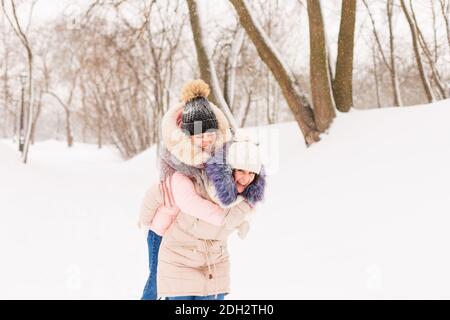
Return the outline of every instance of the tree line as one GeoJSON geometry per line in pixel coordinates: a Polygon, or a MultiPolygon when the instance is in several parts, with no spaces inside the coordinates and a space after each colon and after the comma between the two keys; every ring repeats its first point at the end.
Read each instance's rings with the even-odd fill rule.
{"type": "Polygon", "coordinates": [[[197,0],[152,1],[125,0],[117,1],[95,0],[87,7],[70,7],[60,18],[43,25],[33,26],[33,9],[40,0],[28,1],[29,15],[27,22],[18,18],[18,12],[25,4],[11,0],[1,0],[0,23],[0,56],[0,135],[5,138],[15,137],[25,163],[29,148],[38,138],[65,138],[69,147],[76,141],[95,143],[100,147],[112,143],[126,160],[160,141],[159,126],[161,117],[169,107],[178,102],[180,88],[186,80],[201,77],[211,86],[210,100],[224,111],[233,129],[246,126],[271,124],[283,121],[296,121],[307,145],[320,141],[320,136],[329,130],[335,117],[354,108],[399,106],[431,102],[449,97],[450,33],[449,21],[450,1],[446,0],[416,2],[411,0],[343,0],[332,4],[318,0],[294,1],[262,0],[223,0],[225,11],[232,19],[225,25],[210,19],[202,11],[204,4],[197,0]],[[336,29],[336,37],[331,40],[332,28],[336,29]],[[326,15],[331,9],[334,15],[326,15]]]}

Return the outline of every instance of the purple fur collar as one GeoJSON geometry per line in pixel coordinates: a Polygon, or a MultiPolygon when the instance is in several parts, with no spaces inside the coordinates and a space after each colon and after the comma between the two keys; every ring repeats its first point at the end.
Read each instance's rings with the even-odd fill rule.
{"type": "Polygon", "coordinates": [[[216,149],[214,154],[209,158],[205,164],[205,172],[209,180],[213,185],[216,191],[218,197],[221,202],[225,205],[229,205],[235,201],[238,195],[236,186],[233,179],[232,170],[225,162],[225,154],[228,149],[228,144],[221,148],[216,149]]]}
{"type": "Polygon", "coordinates": [[[247,187],[242,194],[243,197],[248,200],[249,203],[253,206],[258,202],[262,201],[264,198],[264,194],[266,183],[266,177],[265,170],[264,166],[262,166],[260,174],[259,174],[255,176],[255,180],[248,186],[247,187]]]}

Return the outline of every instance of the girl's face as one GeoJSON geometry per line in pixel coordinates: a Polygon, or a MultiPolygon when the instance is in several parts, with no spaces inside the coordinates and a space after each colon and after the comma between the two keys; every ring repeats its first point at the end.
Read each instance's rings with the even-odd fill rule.
{"type": "Polygon", "coordinates": [[[214,132],[206,132],[204,133],[191,136],[191,141],[195,144],[200,147],[204,150],[210,150],[215,143],[216,141],[216,132],[212,131],[214,132]]]}
{"type": "Polygon", "coordinates": [[[242,193],[246,188],[246,187],[252,183],[255,178],[256,173],[244,170],[236,169],[233,173],[234,178],[236,185],[238,193],[242,193]]]}

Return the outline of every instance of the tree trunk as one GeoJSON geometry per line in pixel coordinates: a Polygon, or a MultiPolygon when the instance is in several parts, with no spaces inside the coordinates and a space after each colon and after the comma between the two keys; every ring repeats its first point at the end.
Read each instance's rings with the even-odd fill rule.
{"type": "Polygon", "coordinates": [[[211,94],[208,99],[222,110],[227,118],[233,132],[237,130],[237,125],[228,105],[227,104],[221,91],[215,68],[213,63],[207,51],[206,44],[204,41],[198,9],[197,0],[186,0],[188,5],[191,27],[197,54],[197,59],[200,71],[201,78],[207,83],[208,83],[211,89],[211,94]]]}
{"type": "Polygon", "coordinates": [[[10,107],[9,100],[9,84],[8,63],[9,65],[8,59],[9,53],[6,49],[6,51],[4,55],[4,71],[3,75],[4,81],[3,80],[4,101],[3,99],[5,114],[5,124],[3,129],[4,131],[4,135],[6,138],[7,134],[7,130],[9,126],[8,124],[8,120],[10,117],[8,116],[8,112],[11,106],[10,107]]]}
{"type": "Polygon", "coordinates": [[[450,1],[446,3],[445,4],[445,0],[439,0],[441,11],[444,21],[446,28],[447,40],[449,48],[450,50],[450,24],[449,20],[450,12],[450,1]]]}
{"type": "MultiPolygon", "coordinates": [[[[2,9],[7,20],[16,35],[22,44],[26,52],[28,73],[28,83],[27,87],[28,103],[28,115],[26,132],[22,155],[22,161],[25,165],[27,163],[29,146],[30,146],[32,126],[34,113],[33,78],[33,55],[30,44],[27,37],[26,32],[23,31],[19,21],[16,9],[16,3],[12,0],[10,1],[11,9],[11,14],[8,14],[5,3],[5,0],[1,0],[2,9]]],[[[30,17],[34,6],[35,2],[33,2],[31,6],[30,13],[30,17]]]]}
{"type": "Polygon", "coordinates": [[[434,63],[437,63],[438,57],[438,48],[437,29],[437,23],[435,7],[435,0],[430,0],[430,3],[432,11],[433,32],[434,53],[434,63]]]}
{"type": "Polygon", "coordinates": [[[271,102],[271,94],[272,96],[271,87],[272,89],[271,80],[271,74],[269,70],[268,69],[267,76],[267,86],[265,91],[266,95],[266,107],[267,111],[266,113],[267,119],[267,123],[270,124],[271,124],[270,110],[271,102]]]}
{"type": "Polygon", "coordinates": [[[71,124],[70,119],[71,113],[69,109],[67,108],[63,108],[65,109],[66,131],[66,136],[67,144],[69,148],[73,146],[73,137],[71,128],[71,124]]]}
{"type": "Polygon", "coordinates": [[[24,149],[25,133],[24,133],[25,113],[24,89],[24,85],[22,82],[21,94],[20,111],[19,122],[19,126],[18,137],[19,147],[18,149],[20,153],[23,153],[24,149]]]}
{"type": "Polygon", "coordinates": [[[273,47],[272,43],[263,30],[252,16],[245,0],[230,0],[235,9],[241,23],[249,37],[255,46],[260,57],[270,70],[278,83],[285,98],[304,136],[305,142],[307,146],[320,140],[319,133],[315,121],[313,111],[307,98],[290,70],[284,64],[280,56],[273,47]]]}
{"type": "Polygon", "coordinates": [[[31,142],[33,146],[35,142],[35,133],[37,125],[38,120],[40,116],[42,108],[42,98],[43,92],[44,91],[40,90],[39,97],[39,99],[37,103],[37,107],[35,115],[33,121],[31,132],[31,142]]]}
{"type": "Polygon", "coordinates": [[[82,142],[85,143],[86,143],[87,139],[86,138],[86,133],[88,126],[88,115],[86,99],[86,93],[84,85],[80,84],[81,91],[82,111],[82,120],[83,124],[82,129],[82,142]]]}
{"type": "Polygon", "coordinates": [[[415,11],[411,2],[411,11],[414,24],[417,31],[419,43],[424,53],[430,67],[431,72],[434,82],[436,85],[439,93],[443,98],[447,98],[447,95],[445,91],[445,87],[441,80],[440,76],[437,70],[433,56],[425,39],[418,24],[415,11]]]}
{"type": "Polygon", "coordinates": [[[240,27],[238,30],[234,40],[231,45],[230,53],[229,53],[226,65],[225,90],[224,89],[225,95],[225,99],[230,109],[233,110],[234,104],[235,87],[236,77],[236,69],[239,53],[242,47],[245,34],[245,30],[240,27]]]}
{"type": "Polygon", "coordinates": [[[252,98],[251,93],[248,97],[248,99],[245,107],[245,111],[241,121],[241,127],[244,127],[246,123],[250,108],[252,102],[252,98]]]}
{"type": "Polygon", "coordinates": [[[419,72],[423,87],[429,103],[432,103],[435,99],[432,91],[423,65],[422,58],[420,54],[418,41],[419,41],[416,27],[406,6],[404,0],[400,0],[401,5],[411,31],[412,41],[417,67],[419,72]]]}
{"type": "Polygon", "coordinates": [[[101,149],[103,145],[103,132],[102,120],[101,115],[99,119],[98,118],[97,129],[97,141],[98,149],[101,149]]]}
{"type": "Polygon", "coordinates": [[[318,130],[324,132],[331,124],[335,116],[334,102],[332,94],[331,83],[329,76],[326,45],[325,42],[325,35],[321,9],[320,0],[307,0],[309,24],[310,40],[310,70],[311,88],[315,119],[318,130]]]}
{"type": "Polygon", "coordinates": [[[28,159],[29,145],[30,147],[32,128],[34,112],[33,79],[33,57],[30,46],[27,41],[27,46],[28,68],[28,111],[27,128],[25,138],[24,151],[23,149],[22,160],[25,165],[28,159]]]}
{"type": "Polygon", "coordinates": [[[393,0],[387,0],[387,8],[388,22],[389,32],[390,54],[390,64],[391,68],[390,69],[391,81],[393,90],[394,98],[394,106],[403,106],[403,103],[401,95],[399,86],[396,66],[395,57],[395,51],[394,36],[392,19],[393,17],[393,0]]]}
{"type": "Polygon", "coordinates": [[[337,56],[335,77],[333,81],[333,92],[337,110],[344,112],[348,112],[353,105],[352,86],[353,61],[354,41],[354,35],[356,15],[356,0],[342,0],[341,18],[338,42],[338,52],[337,56]]]}
{"type": "Polygon", "coordinates": [[[376,91],[377,105],[379,109],[381,106],[380,96],[379,87],[378,70],[376,53],[375,44],[372,47],[372,59],[374,72],[375,88],[376,91]]]}

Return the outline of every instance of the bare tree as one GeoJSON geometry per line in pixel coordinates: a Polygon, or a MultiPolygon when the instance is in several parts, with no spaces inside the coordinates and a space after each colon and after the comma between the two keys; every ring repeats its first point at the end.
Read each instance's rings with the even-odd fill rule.
{"type": "Polygon", "coordinates": [[[240,121],[240,127],[244,127],[246,123],[250,109],[251,106],[254,100],[253,94],[254,90],[252,86],[247,83],[250,82],[245,80],[247,79],[243,79],[243,87],[246,93],[247,100],[246,98],[243,114],[240,121]]]}
{"type": "MultiPolygon", "coordinates": [[[[276,48],[282,45],[284,33],[277,30],[282,27],[283,13],[279,11],[279,1],[268,0],[263,2],[257,2],[261,8],[261,13],[264,18],[261,28],[265,31],[268,38],[277,42],[276,48]]],[[[279,95],[279,86],[270,70],[267,67],[265,71],[266,85],[265,95],[266,109],[266,114],[267,124],[271,124],[275,123],[278,117],[280,108],[279,95]]],[[[273,43],[274,47],[275,43],[273,43]]]]}
{"type": "Polygon", "coordinates": [[[314,117],[314,113],[307,98],[291,71],[282,60],[280,56],[271,43],[265,33],[251,14],[248,5],[245,0],[230,0],[234,7],[241,23],[250,39],[251,39],[257,50],[260,57],[271,71],[279,85],[284,96],[304,136],[305,142],[308,146],[315,142],[319,141],[319,133],[314,117]]]}
{"type": "Polygon", "coordinates": [[[236,72],[238,56],[243,44],[245,34],[245,30],[239,26],[237,27],[234,40],[231,44],[230,48],[230,52],[226,61],[225,70],[225,76],[224,87],[225,99],[227,103],[232,111],[234,106],[234,101],[236,81],[236,72]]]}
{"type": "Polygon", "coordinates": [[[307,5],[309,22],[310,42],[310,68],[311,90],[317,129],[322,132],[328,129],[335,116],[335,107],[332,93],[331,82],[329,75],[326,44],[325,39],[325,33],[320,2],[319,0],[308,0],[307,5]]]}
{"type": "Polygon", "coordinates": [[[37,125],[38,120],[41,114],[42,108],[42,102],[43,94],[45,89],[41,86],[38,86],[38,90],[37,99],[35,99],[35,103],[33,121],[31,131],[31,144],[33,145],[35,141],[35,133],[37,125]]]}
{"type": "Polygon", "coordinates": [[[15,134],[16,119],[17,117],[16,113],[13,108],[12,103],[12,95],[10,81],[10,61],[11,53],[10,49],[8,45],[7,38],[8,34],[5,27],[3,27],[2,32],[3,58],[0,63],[0,65],[2,68],[2,74],[0,78],[3,82],[2,90],[3,89],[2,95],[3,94],[2,100],[3,104],[3,117],[0,118],[3,122],[3,135],[5,138],[8,134],[8,130],[9,118],[13,118],[13,134],[15,134]]]}
{"type": "MultiPolygon", "coordinates": [[[[396,61],[395,60],[395,45],[394,41],[393,20],[394,0],[388,0],[386,4],[387,14],[388,18],[389,34],[390,61],[391,80],[394,94],[394,103],[398,106],[402,106],[403,104],[398,81],[396,61]]],[[[381,51],[381,46],[380,49],[381,51]]]]}
{"type": "MultiPolygon", "coordinates": [[[[443,84],[440,76],[436,66],[437,56],[437,43],[434,48],[435,52],[434,57],[426,40],[421,30],[417,20],[414,8],[412,2],[410,2],[411,13],[415,27],[417,32],[419,43],[424,53],[429,65],[434,83],[436,84],[439,93],[442,98],[446,98],[447,95],[444,84],[443,84]]],[[[436,34],[435,25],[433,29],[434,34],[436,34]]],[[[433,11],[433,17],[434,15],[434,9],[433,11]]]]}
{"type": "Polygon", "coordinates": [[[55,98],[62,107],[63,107],[65,115],[66,138],[68,147],[73,147],[73,138],[71,122],[71,116],[72,114],[71,107],[77,83],[79,70],[73,76],[68,98],[64,101],[59,95],[51,91],[45,93],[47,93],[55,98]]]}
{"type": "Polygon", "coordinates": [[[437,63],[438,57],[438,45],[437,26],[437,18],[436,14],[435,3],[437,1],[431,0],[430,1],[430,3],[432,15],[433,35],[434,51],[434,63],[437,63]]]}
{"type": "Polygon", "coordinates": [[[186,0],[188,6],[191,26],[197,53],[197,57],[201,78],[211,86],[211,95],[210,100],[219,107],[221,108],[228,120],[233,131],[237,130],[237,125],[235,120],[220,88],[215,67],[207,51],[206,44],[204,41],[198,7],[197,0],[186,0]]]}
{"type": "Polygon", "coordinates": [[[389,63],[384,52],[382,44],[375,24],[375,20],[369,7],[366,0],[362,0],[365,6],[369,15],[372,25],[373,29],[372,29],[377,46],[382,58],[383,63],[389,71],[391,80],[392,87],[394,98],[394,106],[402,106],[403,104],[396,66],[395,55],[395,47],[394,43],[395,39],[393,29],[393,0],[387,0],[386,4],[388,21],[389,33],[390,62],[389,63]]]}
{"type": "Polygon", "coordinates": [[[372,54],[373,72],[375,85],[376,99],[377,103],[377,107],[379,108],[381,107],[380,96],[380,87],[379,82],[378,67],[376,49],[377,51],[375,41],[374,39],[374,42],[371,47],[372,49],[372,54]]]}
{"type": "MultiPolygon", "coordinates": [[[[271,124],[279,121],[280,111],[284,106],[278,83],[270,70],[261,59],[254,59],[259,54],[251,41],[240,42],[244,37],[245,31],[238,21],[236,25],[225,27],[217,23],[217,35],[214,40],[216,44],[213,56],[216,66],[223,61],[227,62],[224,67],[223,76],[219,73],[219,80],[224,82],[224,89],[226,100],[232,87],[233,95],[233,103],[230,107],[238,123],[248,124],[256,120],[252,125],[256,125],[261,120],[267,124],[271,124]],[[229,63],[230,58],[234,57],[237,50],[232,49],[237,42],[241,46],[236,62],[235,74],[237,75],[234,87],[226,84],[231,82],[229,63]]],[[[286,13],[284,8],[279,5],[279,1],[263,0],[254,3],[257,8],[261,27],[275,46],[290,50],[289,46],[294,46],[286,30],[289,24],[293,24],[294,20],[288,20],[284,18],[286,13]]]]}
{"type": "Polygon", "coordinates": [[[342,0],[341,18],[338,42],[338,52],[337,56],[335,77],[333,80],[333,93],[337,109],[343,112],[348,112],[353,105],[353,76],[353,61],[354,37],[356,14],[356,0],[342,0]]]}
{"type": "MultiPolygon", "coordinates": [[[[188,17],[182,14],[180,24],[175,24],[167,21],[166,16],[170,14],[177,16],[180,10],[180,1],[175,1],[173,7],[167,2],[162,8],[156,1],[152,1],[146,14],[144,22],[147,46],[145,48],[141,48],[139,56],[146,61],[150,65],[149,72],[145,72],[143,78],[140,82],[149,79],[153,85],[153,90],[147,90],[143,83],[143,88],[144,92],[149,91],[148,96],[150,102],[150,94],[154,99],[153,114],[152,119],[154,128],[158,127],[160,120],[171,104],[171,98],[170,89],[173,85],[174,75],[175,54],[180,46],[182,39],[181,35],[188,17]],[[148,50],[149,54],[143,50],[148,50]]],[[[152,143],[159,143],[160,139],[159,134],[159,130],[155,130],[152,139],[152,143]]],[[[135,49],[140,48],[136,44],[135,49]]]]}
{"type": "Polygon", "coordinates": [[[36,63],[35,80],[37,94],[35,94],[36,98],[35,103],[33,120],[31,132],[31,143],[34,144],[36,136],[36,131],[38,122],[40,118],[42,112],[43,102],[44,93],[49,91],[49,80],[51,71],[48,64],[48,56],[50,53],[49,42],[52,41],[50,34],[46,34],[46,28],[37,31],[40,35],[37,42],[40,46],[35,52],[34,54],[37,59],[35,59],[36,63]],[[42,68],[39,71],[39,66],[42,68]]]}
{"type": "MultiPolygon", "coordinates": [[[[26,34],[20,24],[17,14],[16,9],[16,5],[13,0],[9,0],[9,11],[7,7],[6,0],[1,0],[2,9],[7,20],[26,51],[28,70],[28,82],[27,86],[28,104],[28,110],[27,129],[26,131],[24,148],[22,154],[22,162],[26,164],[28,156],[28,152],[31,139],[32,127],[34,111],[33,72],[33,55],[30,43],[26,34]]],[[[29,21],[31,20],[31,16],[33,9],[35,2],[34,0],[31,6],[29,21]]]]}
{"type": "Polygon", "coordinates": [[[411,33],[413,47],[417,66],[424,90],[428,100],[431,104],[435,99],[425,71],[419,49],[419,44],[418,33],[417,28],[409,11],[405,4],[404,0],[400,0],[401,6],[409,25],[411,33]]]}
{"type": "MultiPolygon", "coordinates": [[[[82,134],[85,139],[91,131],[96,137],[99,148],[105,143],[112,143],[119,151],[123,157],[127,159],[148,148],[151,144],[160,142],[158,126],[162,116],[174,99],[171,91],[175,81],[182,81],[176,77],[176,66],[185,59],[180,50],[182,42],[182,31],[188,19],[187,13],[180,10],[179,1],[159,2],[153,0],[145,4],[139,25],[132,25],[120,19],[112,28],[104,27],[109,22],[104,20],[102,14],[97,14],[97,10],[113,10],[119,15],[122,1],[98,1],[88,8],[82,30],[62,31],[76,55],[75,59],[79,65],[80,75],[74,95],[75,104],[82,106],[78,112],[73,112],[82,123],[82,134]]],[[[62,105],[67,104],[65,99],[58,94],[62,105]]],[[[70,53],[63,53],[63,58],[68,59],[70,53]]],[[[71,87],[68,83],[65,87],[71,87]]]]}
{"type": "Polygon", "coordinates": [[[450,49],[450,5],[450,1],[446,0],[439,0],[440,7],[442,16],[443,17],[446,28],[447,40],[449,48],[450,49]]]}

